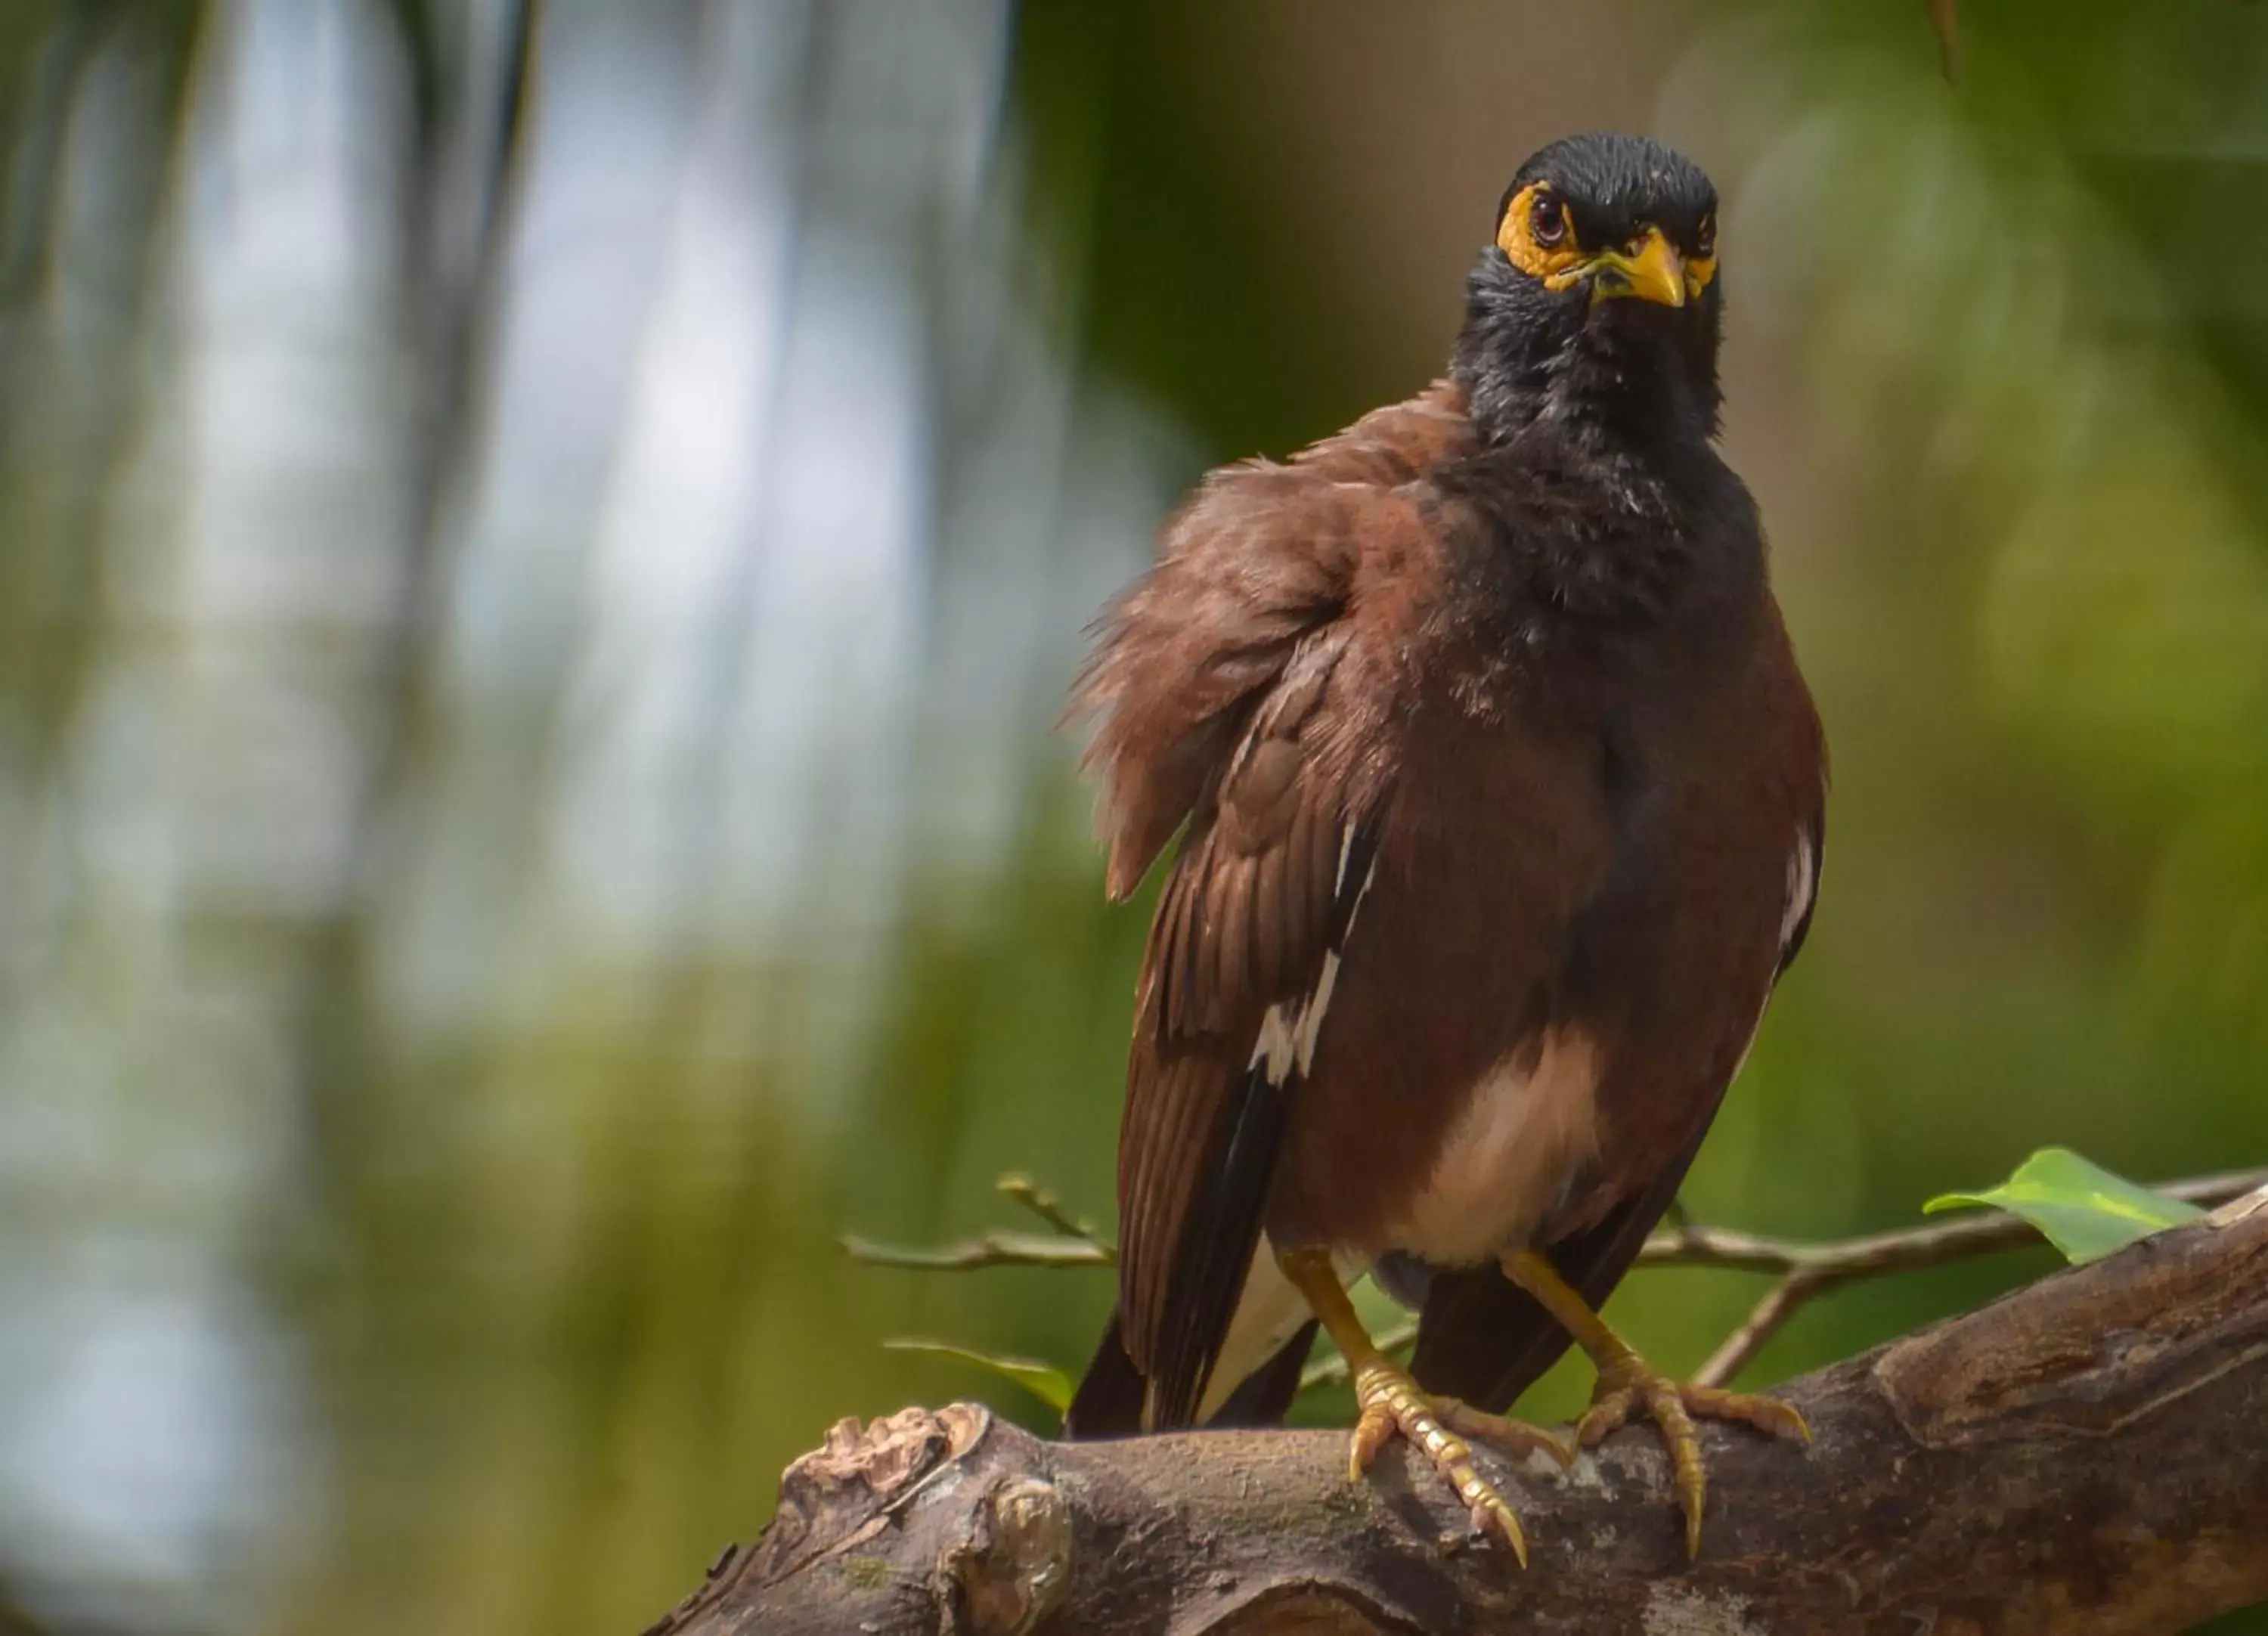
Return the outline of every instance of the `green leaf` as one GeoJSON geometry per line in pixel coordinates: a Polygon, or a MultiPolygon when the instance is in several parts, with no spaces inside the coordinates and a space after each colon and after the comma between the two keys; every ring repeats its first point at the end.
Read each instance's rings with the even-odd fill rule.
{"type": "Polygon", "coordinates": [[[2205,1212],[2195,1205],[2152,1191],[2103,1169],[2066,1148],[2050,1147],[2036,1152],[2004,1183],[1982,1192],[1943,1194],[1924,1204],[1925,1213],[1971,1205],[1991,1206],[2015,1214],[2037,1228],[2074,1264],[2102,1257],[2155,1232],[2200,1218],[2205,1212]]]}
{"type": "Polygon", "coordinates": [[[881,1343],[888,1350],[922,1352],[947,1357],[973,1364],[1018,1384],[1044,1401],[1060,1414],[1067,1410],[1072,1396],[1073,1384],[1064,1371],[1038,1360],[990,1354],[943,1341],[917,1338],[895,1338],[881,1343]]]}

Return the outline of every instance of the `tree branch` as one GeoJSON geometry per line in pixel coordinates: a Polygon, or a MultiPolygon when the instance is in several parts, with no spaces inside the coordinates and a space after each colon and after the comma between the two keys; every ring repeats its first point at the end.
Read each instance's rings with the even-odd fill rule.
{"type": "MultiPolygon", "coordinates": [[[[1922,1226],[1823,1242],[1791,1240],[1694,1224],[1680,1210],[1672,1212],[1672,1224],[1651,1235],[1636,1259],[1638,1267],[1690,1267],[1777,1274],[1779,1280],[1760,1298],[1748,1317],[1717,1349],[1692,1377],[1697,1384],[1722,1386],[1747,1365],[1797,1312],[1812,1301],[1856,1281],[2035,1246],[2037,1231],[2013,1214],[1983,1212],[1922,1226]]],[[[840,1243],[851,1258],[871,1264],[922,1271],[966,1271],[1000,1266],[1086,1268],[1116,1264],[1115,1250],[1087,1221],[1066,1218],[1054,1196],[1020,1175],[1001,1177],[998,1191],[1030,1209],[1057,1230],[1054,1235],[998,1231],[935,1249],[891,1246],[846,1234],[840,1243]]],[[[2193,1177],[2157,1185],[2155,1191],[2193,1204],[2213,1206],[2268,1185],[2268,1167],[2193,1177]]],[[[1332,1353],[1311,1364],[1302,1374],[1301,1390],[1346,1380],[1345,1360],[1332,1353]]],[[[1382,1330],[1373,1338],[1383,1352],[1398,1356],[1416,1339],[1414,1321],[1382,1330]]]]}
{"type": "MultiPolygon", "coordinates": [[[[1759,1300],[1747,1320],[1727,1338],[1693,1376],[1697,1384],[1723,1385],[1749,1361],[1804,1305],[1855,1281],[2034,1246],[2039,1236],[2029,1223],[2012,1215],[1990,1211],[1923,1226],[1825,1243],[1809,1244],[1688,1224],[1652,1236],[1641,1253],[1638,1265],[1692,1266],[1779,1273],[1781,1279],[1759,1300]]],[[[2154,1190],[2192,1204],[2217,1205],[2268,1185],[2268,1168],[2255,1168],[2162,1183],[2154,1190]]]]}
{"type": "Polygon", "coordinates": [[[1703,1553],[1687,1564],[1659,1442],[1646,1428],[1625,1429],[1563,1478],[1541,1462],[1507,1477],[1535,1551],[1530,1571],[1477,1541],[1448,1490],[1397,1443],[1362,1482],[1346,1480],[1344,1432],[1204,1433],[1087,1445],[1047,1444],[968,1404],[842,1426],[783,1478],[779,1514],[755,1546],[725,1553],[705,1588],[656,1629],[677,1636],[747,1632],[1125,1632],[1546,1631],[1565,1632],[1912,1632],[2113,1636],[2176,1631],[2268,1592],[2268,1211],[2261,1195],[1788,1386],[1816,1433],[1808,1451],[1714,1425],[1703,1433],[1712,1483],[1703,1553]]]}

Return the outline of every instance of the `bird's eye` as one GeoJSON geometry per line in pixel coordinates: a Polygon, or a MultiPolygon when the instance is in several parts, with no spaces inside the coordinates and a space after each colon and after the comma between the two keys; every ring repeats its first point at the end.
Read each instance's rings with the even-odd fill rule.
{"type": "Polygon", "coordinates": [[[1716,251],[1717,223],[1716,215],[1712,212],[1703,217],[1695,232],[1693,247],[1695,255],[1705,258],[1713,256],[1716,251]]]}
{"type": "Polygon", "coordinates": [[[1561,244],[1567,236],[1568,225],[1565,206],[1548,194],[1539,194],[1532,203],[1529,214],[1530,238],[1538,247],[1551,247],[1561,244]]]}

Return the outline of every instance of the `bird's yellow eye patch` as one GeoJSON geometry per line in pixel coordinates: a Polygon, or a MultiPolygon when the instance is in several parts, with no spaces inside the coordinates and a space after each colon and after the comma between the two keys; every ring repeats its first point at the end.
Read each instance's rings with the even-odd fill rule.
{"type": "Polygon", "coordinates": [[[1684,263],[1685,277],[1690,295],[1697,300],[1712,281],[1717,264],[1717,224],[1715,215],[1712,211],[1703,218],[1695,240],[1695,252],[1684,263]]]}
{"type": "Polygon", "coordinates": [[[1563,288],[1584,266],[1587,256],[1577,242],[1569,210],[1545,183],[1535,183],[1520,190],[1507,204],[1498,227],[1497,243],[1515,268],[1557,288],[1563,288]]]}

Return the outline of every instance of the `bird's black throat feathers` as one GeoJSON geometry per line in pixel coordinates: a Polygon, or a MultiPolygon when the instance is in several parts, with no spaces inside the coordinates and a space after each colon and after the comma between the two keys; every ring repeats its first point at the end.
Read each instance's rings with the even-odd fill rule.
{"type": "MultiPolygon", "coordinates": [[[[1627,298],[1599,298],[1588,281],[1556,290],[1514,265],[1501,247],[1484,249],[1469,280],[1467,313],[1452,357],[1451,378],[1464,390],[1476,446],[1465,460],[1436,474],[1441,490],[1464,502],[1483,525],[1467,566],[1481,580],[1459,603],[1469,611],[1521,609],[1524,629],[1491,634],[1529,647],[1548,636],[1533,623],[1572,615],[1587,647],[1609,625],[1637,637],[1695,599],[1715,606],[1707,624],[1736,643],[1764,590],[1764,556],[1753,500],[1713,450],[1719,410],[1720,283],[1713,276],[1683,306],[1627,298]]],[[[1507,189],[1500,215],[1533,184],[1544,183],[1567,208],[1572,232],[1587,246],[1621,245],[1657,229],[1684,255],[1713,254],[1715,191],[1703,173],[1670,150],[1640,138],[1589,135],[1553,144],[1528,161],[1507,189]]]]}
{"type": "Polygon", "coordinates": [[[1499,248],[1488,248],[1469,278],[1467,313],[1452,358],[1451,376],[1468,394],[1469,415],[1484,445],[1500,446],[1539,429],[1642,449],[1681,443],[1706,443],[1717,431],[1721,395],[1717,366],[1722,297],[1714,284],[1688,308],[1674,310],[1627,300],[1594,303],[1582,287],[1554,292],[1513,271],[1499,248]]]}

